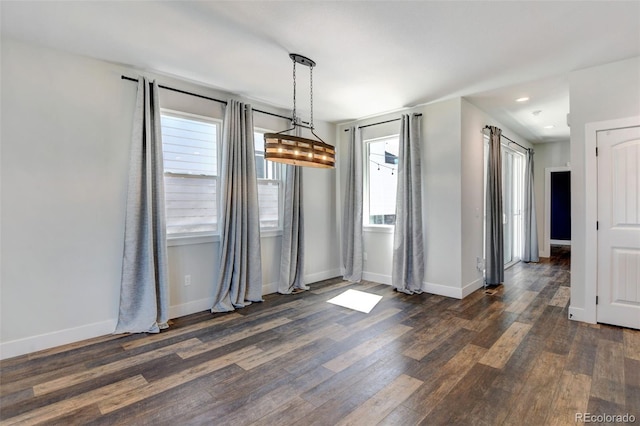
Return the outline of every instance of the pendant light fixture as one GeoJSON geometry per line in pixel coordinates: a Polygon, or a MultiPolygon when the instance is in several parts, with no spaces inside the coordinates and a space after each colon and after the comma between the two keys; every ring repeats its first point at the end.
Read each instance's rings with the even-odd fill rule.
{"type": "Polygon", "coordinates": [[[316,64],[313,60],[298,54],[290,54],[293,64],[293,105],[292,128],[276,133],[264,133],[265,149],[265,159],[272,161],[294,165],[323,168],[335,168],[335,150],[333,146],[327,144],[314,132],[313,111],[313,68],[316,64]],[[310,121],[308,126],[301,123],[297,115],[296,104],[296,63],[309,67],[310,73],[310,121]],[[286,134],[295,130],[298,128],[307,128],[316,139],[310,139],[299,136],[286,134]]]}

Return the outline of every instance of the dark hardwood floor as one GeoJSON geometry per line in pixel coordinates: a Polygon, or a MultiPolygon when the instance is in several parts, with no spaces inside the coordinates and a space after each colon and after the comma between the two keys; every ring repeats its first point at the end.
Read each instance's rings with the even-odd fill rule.
{"type": "Polygon", "coordinates": [[[511,425],[576,424],[576,413],[618,415],[631,414],[640,424],[640,331],[602,325],[589,325],[568,320],[569,282],[569,251],[555,247],[552,258],[537,264],[519,264],[506,271],[505,285],[490,292],[479,290],[462,301],[428,294],[409,296],[371,282],[351,284],[335,279],[312,285],[312,290],[294,296],[268,295],[263,302],[229,314],[199,313],[174,320],[171,328],[156,335],[106,336],[0,362],[0,424],[98,424],[333,425],[337,424],[386,425],[511,425]],[[325,302],[350,287],[384,296],[381,301],[368,315],[325,302]]]}

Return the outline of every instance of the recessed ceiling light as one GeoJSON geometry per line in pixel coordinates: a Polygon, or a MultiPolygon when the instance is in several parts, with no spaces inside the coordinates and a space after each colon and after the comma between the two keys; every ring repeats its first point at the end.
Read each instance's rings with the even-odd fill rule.
{"type": "Polygon", "coordinates": [[[555,127],[554,125],[548,125],[543,127],[545,128],[543,129],[551,129],[555,127]]]}
{"type": "Polygon", "coordinates": [[[516,102],[525,102],[529,100],[531,98],[527,97],[522,97],[517,99],[516,98],[516,102]]]}

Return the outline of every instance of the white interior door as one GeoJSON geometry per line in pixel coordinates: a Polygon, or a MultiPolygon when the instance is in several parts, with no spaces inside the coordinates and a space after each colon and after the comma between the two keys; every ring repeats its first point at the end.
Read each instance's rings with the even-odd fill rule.
{"type": "Polygon", "coordinates": [[[597,321],[605,323],[640,329],[640,126],[630,128],[602,131],[597,133],[598,201],[598,252],[597,321]]]}

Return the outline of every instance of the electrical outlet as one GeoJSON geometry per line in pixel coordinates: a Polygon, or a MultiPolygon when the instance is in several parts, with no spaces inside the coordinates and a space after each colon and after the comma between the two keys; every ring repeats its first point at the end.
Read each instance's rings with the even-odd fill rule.
{"type": "Polygon", "coordinates": [[[363,261],[365,261],[365,263],[368,259],[368,257],[367,252],[364,252],[363,255],[363,261]]]}
{"type": "Polygon", "coordinates": [[[190,286],[191,284],[191,275],[185,275],[184,278],[184,285],[186,286],[190,286]]]}

